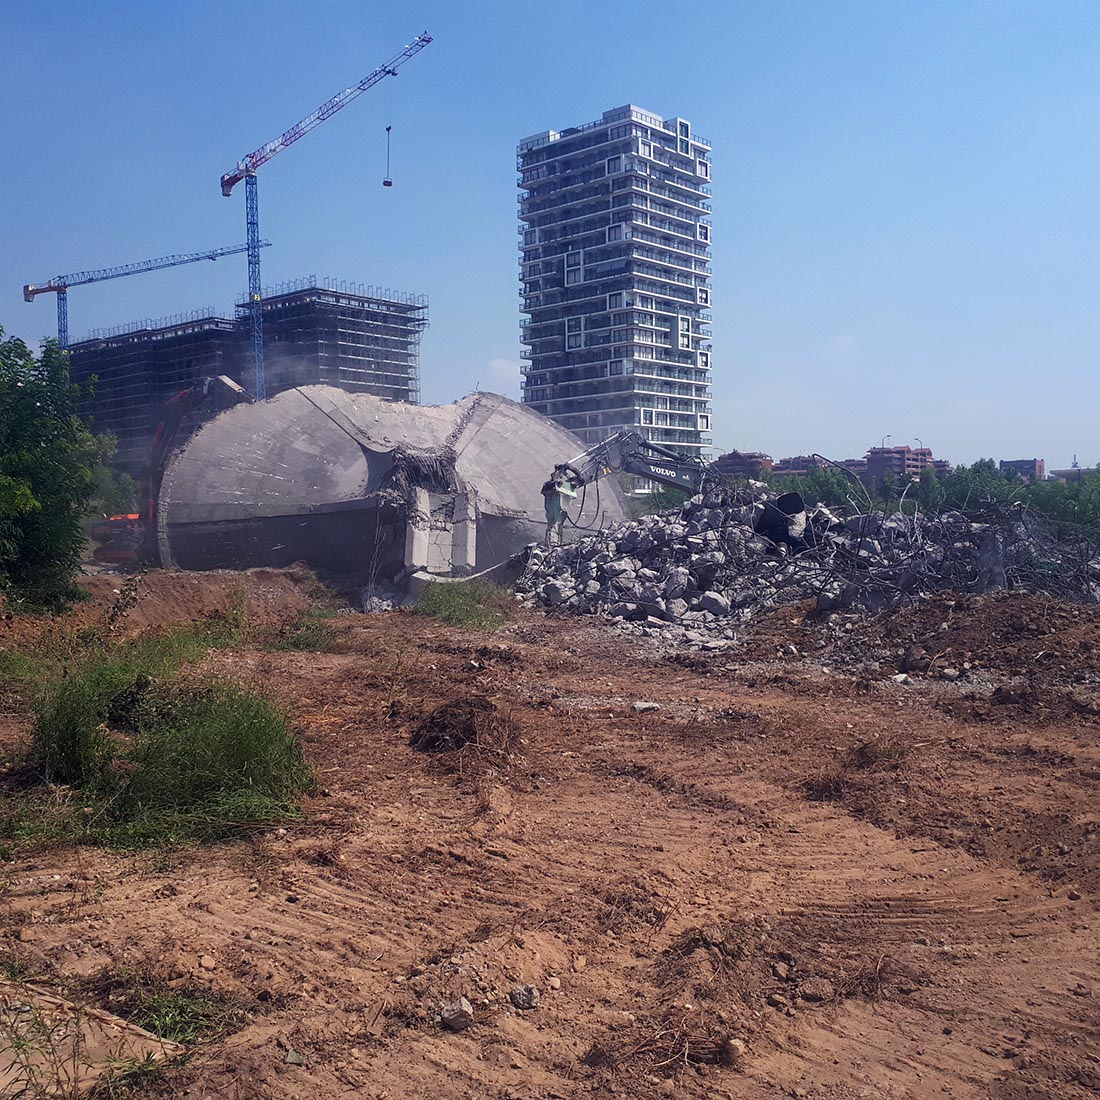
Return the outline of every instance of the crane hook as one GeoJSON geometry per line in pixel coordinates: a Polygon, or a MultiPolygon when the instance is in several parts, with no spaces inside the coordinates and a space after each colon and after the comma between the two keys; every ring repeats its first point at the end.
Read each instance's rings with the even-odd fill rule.
{"type": "Polygon", "coordinates": [[[387,163],[386,174],[383,180],[383,187],[392,187],[392,180],[390,176],[390,137],[392,128],[391,124],[386,126],[387,142],[387,146],[386,150],[387,156],[387,163]]]}

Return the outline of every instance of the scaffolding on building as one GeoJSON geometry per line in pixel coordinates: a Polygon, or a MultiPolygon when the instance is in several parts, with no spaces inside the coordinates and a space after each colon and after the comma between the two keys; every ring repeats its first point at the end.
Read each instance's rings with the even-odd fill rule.
{"type": "MultiPolygon", "coordinates": [[[[265,330],[274,329],[265,342],[266,372],[271,393],[291,385],[317,383],[412,403],[419,403],[419,341],[427,323],[427,296],[341,280],[312,276],[271,286],[262,292],[265,330]]],[[[246,295],[236,302],[239,320],[246,320],[250,308],[246,295]]]]}
{"type": "MultiPolygon", "coordinates": [[[[263,308],[269,396],[297,385],[324,384],[355,392],[370,393],[388,400],[420,403],[419,352],[421,335],[427,327],[427,297],[342,280],[307,277],[264,290],[263,308]]],[[[238,301],[236,317],[226,317],[209,308],[97,330],[71,347],[73,378],[80,383],[96,378],[94,392],[82,411],[91,414],[96,431],[112,431],[118,439],[117,466],[136,474],[145,460],[162,405],[169,397],[211,375],[227,375],[248,389],[252,385],[247,301],[238,301]]]]}

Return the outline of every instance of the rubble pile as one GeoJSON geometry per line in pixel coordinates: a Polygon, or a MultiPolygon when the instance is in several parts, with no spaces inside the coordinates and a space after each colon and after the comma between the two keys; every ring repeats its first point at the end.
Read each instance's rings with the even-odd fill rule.
{"type": "Polygon", "coordinates": [[[1100,602],[1100,549],[1095,531],[1056,539],[1054,525],[1011,506],[986,506],[984,511],[925,514],[870,512],[842,518],[820,505],[808,509],[796,492],[775,496],[754,482],[749,489],[718,489],[692,498],[679,509],[620,523],[561,547],[534,549],[517,589],[529,603],[620,619],[628,631],[653,632],[667,639],[718,645],[757,614],[781,605],[814,599],[819,610],[887,608],[942,589],[976,593],[1014,587],[1086,602],[1100,602]]]}

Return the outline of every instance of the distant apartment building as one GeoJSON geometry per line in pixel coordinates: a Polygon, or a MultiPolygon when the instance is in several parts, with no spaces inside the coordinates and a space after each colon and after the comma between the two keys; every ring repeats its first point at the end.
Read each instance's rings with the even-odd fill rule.
{"type": "Polygon", "coordinates": [[[863,458],[850,458],[834,463],[815,455],[798,455],[775,461],[770,471],[773,476],[803,476],[817,469],[840,467],[855,475],[870,489],[880,489],[887,477],[899,481],[918,479],[924,468],[933,468],[939,478],[947,475],[951,467],[947,461],[934,459],[930,448],[871,447],[863,458]]]}
{"type": "Polygon", "coordinates": [[[1045,459],[1018,459],[1016,460],[1000,460],[999,469],[1002,474],[1014,472],[1031,483],[1044,480],[1046,475],[1045,468],[1045,459]]]}
{"type": "Polygon", "coordinates": [[[1100,467],[1083,467],[1075,461],[1070,468],[1062,469],[1051,469],[1050,478],[1057,481],[1072,482],[1082,481],[1086,477],[1097,473],[1100,467]]]}
{"type": "Polygon", "coordinates": [[[923,469],[934,466],[931,448],[914,448],[906,446],[870,448],[865,456],[866,464],[865,480],[868,485],[881,486],[888,477],[896,481],[912,480],[919,477],[923,469]]]}
{"type": "Polygon", "coordinates": [[[862,480],[865,476],[867,463],[866,459],[849,458],[836,462],[832,462],[818,455],[799,455],[780,459],[774,463],[770,472],[774,477],[795,476],[804,476],[818,469],[833,469],[842,468],[853,473],[862,480]]]}
{"type": "Polygon", "coordinates": [[[773,460],[771,456],[760,452],[741,452],[734,450],[718,457],[713,464],[715,471],[723,477],[742,479],[756,479],[771,472],[773,467],[773,460]]]}
{"type": "Polygon", "coordinates": [[[775,476],[802,476],[825,465],[824,461],[816,456],[808,455],[798,455],[784,458],[774,461],[770,472],[775,476]]]}
{"type": "Polygon", "coordinates": [[[631,105],[604,112],[598,120],[560,131],[548,130],[525,139],[518,146],[521,289],[524,343],[523,402],[593,444],[618,430],[635,429],[647,439],[695,456],[711,445],[710,243],[710,144],[683,118],[667,119],[631,105]]]}
{"type": "MultiPolygon", "coordinates": [[[[400,401],[419,402],[419,342],[427,321],[427,297],[314,278],[280,285],[266,292],[263,304],[266,383],[270,395],[295,386],[320,383],[400,401]]],[[[73,379],[82,384],[95,377],[94,395],[81,411],[91,415],[96,431],[112,431],[119,441],[115,465],[133,475],[141,470],[163,405],[171,396],[211,375],[225,374],[249,389],[254,388],[246,301],[240,301],[235,318],[222,317],[212,309],[155,321],[143,321],[96,333],[70,347],[73,379]]]]}

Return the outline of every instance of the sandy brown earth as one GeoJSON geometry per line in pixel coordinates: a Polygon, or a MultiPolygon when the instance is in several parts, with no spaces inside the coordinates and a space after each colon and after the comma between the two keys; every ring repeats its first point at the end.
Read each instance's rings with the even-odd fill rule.
{"type": "MultiPolygon", "coordinates": [[[[205,668],[274,693],[291,707],[320,784],[300,819],[238,844],[168,854],[112,854],[84,847],[22,856],[0,868],[2,947],[62,991],[105,971],[144,966],[178,983],[203,982],[246,1006],[244,1024],[142,1095],[201,1097],[531,1098],[616,1097],[1073,1100],[1100,1093],[1100,917],[1100,721],[1094,701],[1100,614],[1018,597],[944,598],[879,620],[816,622],[789,608],[731,650],[709,654],[665,653],[594,622],[522,613],[497,633],[461,631],[409,613],[343,617],[330,653],[279,652],[256,646],[212,653],[205,668]],[[440,705],[479,699],[483,744],[432,754],[408,745],[440,705]],[[474,1025],[458,1034],[440,1028],[439,1007],[463,994],[473,1004],[474,1025]],[[509,991],[529,983],[541,994],[536,1008],[513,1008],[509,991]]],[[[303,586],[268,577],[270,614],[301,610],[303,586]]],[[[186,593],[153,612],[158,583],[203,587],[201,580],[147,581],[148,618],[187,617],[186,593]]],[[[14,712],[0,726],[8,750],[26,725],[14,712]]]]}

